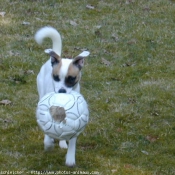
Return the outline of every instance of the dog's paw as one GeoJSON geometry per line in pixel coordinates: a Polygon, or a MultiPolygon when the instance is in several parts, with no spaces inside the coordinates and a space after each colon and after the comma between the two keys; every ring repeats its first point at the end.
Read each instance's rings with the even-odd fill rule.
{"type": "Polygon", "coordinates": [[[59,140],[59,144],[60,148],[65,149],[69,148],[68,147],[68,146],[65,140],[61,140],[60,142],[59,140]]]}
{"type": "Polygon", "coordinates": [[[76,166],[75,160],[72,159],[68,160],[66,159],[65,165],[72,168],[76,166]]]}
{"type": "Polygon", "coordinates": [[[66,163],[65,165],[68,167],[73,168],[77,165],[76,164],[72,164],[66,163]]]}
{"type": "Polygon", "coordinates": [[[48,151],[52,151],[54,148],[54,144],[50,144],[52,145],[44,145],[44,150],[48,152],[48,151]]]}

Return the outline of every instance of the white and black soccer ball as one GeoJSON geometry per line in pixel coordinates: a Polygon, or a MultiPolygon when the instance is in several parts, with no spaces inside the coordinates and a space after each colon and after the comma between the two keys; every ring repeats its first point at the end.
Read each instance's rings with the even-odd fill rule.
{"type": "Polygon", "coordinates": [[[87,124],[89,119],[89,115],[88,106],[85,100],[82,95],[74,91],[73,90],[70,94],[62,93],[58,93],[52,92],[45,95],[39,102],[37,108],[36,114],[37,122],[40,127],[44,133],[53,138],[61,140],[69,140],[74,137],[77,137],[84,129],[87,124]],[[55,118],[51,115],[51,114],[50,110],[53,106],[56,107],[64,109],[65,113],[65,117],[64,119],[59,121],[53,119],[55,118]]]}

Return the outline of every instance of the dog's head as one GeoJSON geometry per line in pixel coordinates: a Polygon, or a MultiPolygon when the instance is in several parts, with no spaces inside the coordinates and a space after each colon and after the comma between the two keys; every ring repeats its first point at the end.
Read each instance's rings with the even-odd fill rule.
{"type": "Polygon", "coordinates": [[[72,59],[68,59],[62,58],[58,55],[51,49],[48,49],[44,51],[49,54],[51,59],[51,64],[53,68],[52,72],[53,84],[55,92],[60,93],[69,93],[74,89],[77,87],[81,77],[81,69],[83,68],[84,64],[84,58],[88,56],[90,53],[87,51],[82,52],[81,54],[76,57],[72,59]]]}

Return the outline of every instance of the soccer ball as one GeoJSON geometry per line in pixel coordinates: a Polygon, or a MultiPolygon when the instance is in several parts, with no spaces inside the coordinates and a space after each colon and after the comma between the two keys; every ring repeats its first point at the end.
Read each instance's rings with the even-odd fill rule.
{"type": "Polygon", "coordinates": [[[77,137],[84,129],[88,122],[89,118],[89,113],[87,104],[85,100],[82,95],[74,91],[73,90],[70,94],[62,93],[58,93],[52,92],[45,95],[39,102],[37,108],[36,114],[37,122],[43,132],[49,136],[55,139],[64,140],[69,140],[74,137],[77,137]]]}

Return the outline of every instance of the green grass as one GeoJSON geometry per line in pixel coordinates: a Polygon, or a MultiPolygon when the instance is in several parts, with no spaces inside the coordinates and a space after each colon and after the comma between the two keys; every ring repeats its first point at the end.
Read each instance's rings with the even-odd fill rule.
{"type": "Polygon", "coordinates": [[[75,1],[63,0],[5,0],[0,2],[0,12],[6,12],[4,17],[0,16],[0,97],[0,101],[7,99],[11,101],[11,105],[0,105],[0,142],[0,171],[23,171],[24,175],[33,170],[64,171],[82,171],[89,172],[96,171],[103,175],[111,174],[124,175],[153,175],[175,174],[175,93],[174,89],[175,81],[175,63],[174,59],[175,33],[175,1],[166,0],[127,0],[100,0],[96,1],[92,0],[75,1]],[[79,136],[77,144],[76,159],[77,167],[70,169],[64,165],[66,150],[60,150],[57,144],[52,153],[45,153],[43,149],[43,134],[38,127],[35,118],[35,113],[38,97],[36,86],[36,77],[42,64],[49,58],[43,51],[47,48],[51,48],[51,41],[46,39],[41,47],[34,40],[34,35],[37,30],[46,25],[54,26],[61,34],[63,39],[63,57],[73,57],[79,54],[82,49],[87,49],[92,53],[86,61],[81,82],[81,91],[89,105],[90,113],[90,121],[84,132],[79,136]],[[105,65],[102,58],[110,62],[110,66],[105,65]],[[88,9],[85,5],[92,5],[95,9],[88,9]],[[74,27],[69,21],[74,21],[78,24],[74,27]],[[24,25],[23,22],[29,22],[29,25],[24,25]]]}

